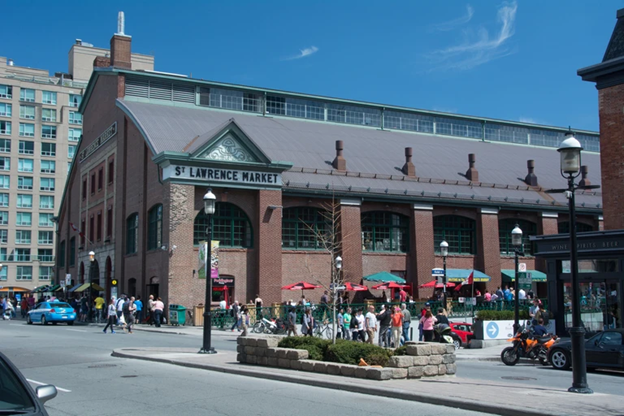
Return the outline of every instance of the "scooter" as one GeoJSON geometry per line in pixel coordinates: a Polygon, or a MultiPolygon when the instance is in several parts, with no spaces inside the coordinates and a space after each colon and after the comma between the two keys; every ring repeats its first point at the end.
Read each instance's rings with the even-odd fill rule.
{"type": "Polygon", "coordinates": [[[547,359],[548,351],[557,341],[558,337],[551,334],[541,337],[536,336],[531,330],[525,327],[521,327],[519,331],[511,338],[507,340],[514,345],[504,349],[501,353],[501,360],[505,365],[512,366],[516,364],[522,356],[533,360],[538,359],[542,365],[548,365],[547,359]]]}
{"type": "Polygon", "coordinates": [[[456,349],[459,349],[460,342],[456,342],[456,338],[459,339],[457,335],[452,332],[452,328],[446,324],[438,324],[434,326],[434,335],[433,339],[435,343],[436,342],[448,344],[454,344],[456,349]]]}

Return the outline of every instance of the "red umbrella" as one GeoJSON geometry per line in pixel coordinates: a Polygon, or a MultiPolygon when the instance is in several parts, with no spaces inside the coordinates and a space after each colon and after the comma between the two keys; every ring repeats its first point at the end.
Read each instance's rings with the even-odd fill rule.
{"type": "Polygon", "coordinates": [[[345,287],[344,291],[367,291],[368,289],[368,287],[360,284],[350,283],[351,282],[346,282],[343,284],[345,287]]]}
{"type": "Polygon", "coordinates": [[[288,285],[282,287],[282,290],[301,290],[303,296],[303,290],[311,290],[322,287],[322,286],[318,285],[314,285],[314,284],[303,281],[300,282],[288,285]]]}
{"type": "MultiPolygon", "coordinates": [[[[419,286],[419,288],[432,288],[441,289],[445,286],[444,285],[437,282],[437,280],[434,280],[419,286]]],[[[446,284],[447,289],[448,288],[454,287],[456,286],[454,283],[448,282],[446,284]]]]}
{"type": "Polygon", "coordinates": [[[382,290],[393,289],[399,289],[406,288],[409,286],[407,285],[402,285],[395,282],[390,282],[386,283],[383,283],[373,286],[372,289],[382,290]]]}

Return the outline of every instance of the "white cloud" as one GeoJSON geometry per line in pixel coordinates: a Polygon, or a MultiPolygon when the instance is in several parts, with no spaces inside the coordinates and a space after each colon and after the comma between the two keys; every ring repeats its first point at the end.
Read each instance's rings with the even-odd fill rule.
{"type": "Polygon", "coordinates": [[[432,63],[436,65],[435,69],[442,70],[456,69],[461,70],[467,70],[494,60],[514,53],[516,51],[508,46],[508,40],[514,35],[515,27],[515,20],[517,9],[517,4],[515,1],[511,3],[504,3],[498,10],[497,20],[501,27],[495,37],[491,38],[487,29],[480,27],[477,32],[476,36],[470,36],[471,32],[466,32],[466,38],[464,42],[458,45],[439,50],[429,54],[429,58],[432,63]]]}
{"type": "Polygon", "coordinates": [[[319,51],[319,48],[315,46],[310,46],[310,47],[300,50],[299,54],[283,59],[286,60],[294,60],[303,58],[314,54],[319,51]]]}
{"type": "Polygon", "coordinates": [[[458,26],[468,23],[472,19],[474,12],[473,8],[469,4],[466,7],[466,14],[458,18],[454,19],[444,22],[430,25],[430,29],[434,31],[449,31],[453,29],[458,26]]]}

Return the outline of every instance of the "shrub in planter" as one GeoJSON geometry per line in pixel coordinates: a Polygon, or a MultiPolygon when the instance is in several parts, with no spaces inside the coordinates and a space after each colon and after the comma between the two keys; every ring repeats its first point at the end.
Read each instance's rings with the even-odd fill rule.
{"type": "Polygon", "coordinates": [[[358,364],[361,358],[365,360],[370,365],[378,365],[385,366],[389,358],[394,352],[372,344],[344,340],[340,340],[335,344],[330,344],[326,351],[324,359],[326,361],[349,364],[358,364]]]}
{"type": "Polygon", "coordinates": [[[309,354],[309,359],[316,360],[323,360],[323,358],[329,345],[331,344],[331,340],[328,340],[315,337],[288,337],[281,339],[277,347],[283,348],[287,348],[307,350],[309,354]]]}
{"type": "Polygon", "coordinates": [[[407,347],[405,346],[400,346],[394,350],[394,355],[397,356],[407,355],[407,347]]]}

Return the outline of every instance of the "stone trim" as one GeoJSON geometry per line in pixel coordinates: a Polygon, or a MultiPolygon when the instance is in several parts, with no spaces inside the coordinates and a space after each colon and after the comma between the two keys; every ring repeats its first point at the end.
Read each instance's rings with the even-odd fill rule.
{"type": "Polygon", "coordinates": [[[558,218],[559,213],[547,212],[541,212],[540,214],[542,218],[558,218]]]}
{"type": "Polygon", "coordinates": [[[483,214],[493,215],[497,215],[499,214],[499,210],[498,209],[490,208],[480,208],[480,212],[483,216],[483,214]]]}
{"type": "Polygon", "coordinates": [[[421,204],[413,204],[413,210],[424,210],[433,211],[433,205],[421,204]]]}
{"type": "Polygon", "coordinates": [[[456,371],[456,359],[454,345],[450,344],[411,342],[406,343],[407,355],[390,357],[387,367],[380,367],[362,366],[312,360],[308,359],[308,351],[276,347],[283,337],[275,336],[260,337],[254,336],[237,337],[237,361],[242,363],[289,369],[373,380],[409,379],[446,375],[454,375],[456,371]]]}
{"type": "Polygon", "coordinates": [[[341,198],[340,201],[340,205],[357,206],[361,206],[362,202],[361,199],[351,198],[341,198]]]}

